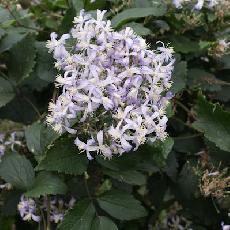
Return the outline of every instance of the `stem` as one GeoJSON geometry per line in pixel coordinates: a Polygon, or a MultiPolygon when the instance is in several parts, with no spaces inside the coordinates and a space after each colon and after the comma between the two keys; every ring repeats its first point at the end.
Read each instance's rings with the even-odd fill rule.
{"type": "MultiPolygon", "coordinates": [[[[85,189],[86,187],[87,194],[89,198],[92,202],[94,205],[94,200],[90,193],[88,185],[86,175],[84,179],[85,185],[85,189]]],[[[97,216],[99,216],[96,209],[95,207],[95,212],[97,216]]]]}
{"type": "Polygon", "coordinates": [[[186,112],[187,112],[190,117],[194,117],[194,116],[190,110],[190,109],[187,108],[184,104],[179,101],[175,99],[174,98],[174,102],[179,106],[181,107],[179,108],[181,108],[186,112]]]}
{"type": "Polygon", "coordinates": [[[43,210],[40,208],[40,212],[42,217],[43,222],[43,226],[44,230],[46,230],[46,221],[43,210]]]}
{"type": "Polygon", "coordinates": [[[46,230],[50,230],[51,229],[50,226],[50,200],[49,196],[46,196],[46,200],[47,210],[47,226],[46,230]]]}

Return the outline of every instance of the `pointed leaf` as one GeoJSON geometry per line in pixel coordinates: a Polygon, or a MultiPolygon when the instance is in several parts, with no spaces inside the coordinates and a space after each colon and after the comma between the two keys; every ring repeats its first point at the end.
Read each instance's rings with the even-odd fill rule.
{"type": "Polygon", "coordinates": [[[5,78],[0,77],[0,107],[4,106],[5,105],[13,99],[15,95],[13,88],[9,81],[4,79],[5,78]]]}
{"type": "Polygon", "coordinates": [[[74,142],[73,139],[69,138],[62,138],[59,140],[57,140],[51,148],[47,150],[45,158],[42,161],[38,166],[37,168],[38,170],[57,171],[63,173],[77,175],[81,174],[85,171],[87,170],[88,161],[86,155],[84,154],[79,154],[79,153],[76,147],[73,142],[74,142]]]}
{"type": "Polygon", "coordinates": [[[99,198],[98,197],[98,202],[101,208],[112,216],[120,220],[128,220],[137,219],[146,216],[146,211],[139,201],[135,199],[132,195],[127,193],[123,191],[115,190],[114,190],[105,194],[99,198]]]}
{"type": "Polygon", "coordinates": [[[99,216],[95,218],[92,225],[91,230],[118,230],[118,229],[114,222],[108,218],[103,216],[99,216]]]}
{"type": "Polygon", "coordinates": [[[30,190],[25,193],[26,196],[31,197],[38,197],[48,195],[65,194],[67,190],[67,187],[61,179],[57,176],[47,172],[41,172],[35,179],[34,183],[30,190]]]}
{"type": "Polygon", "coordinates": [[[209,140],[213,142],[222,150],[230,152],[230,113],[226,111],[223,110],[220,105],[215,105],[211,103],[210,103],[203,97],[199,97],[196,106],[197,120],[193,123],[193,127],[197,129],[199,131],[204,133],[205,137],[209,140]]]}
{"type": "Polygon", "coordinates": [[[146,17],[151,16],[156,16],[156,17],[164,15],[166,12],[166,6],[164,5],[156,5],[156,7],[144,8],[135,8],[127,9],[118,14],[114,17],[113,17],[112,21],[111,21],[114,28],[118,27],[127,22],[133,19],[146,17]]]}
{"type": "Polygon", "coordinates": [[[28,149],[33,153],[38,161],[40,161],[43,156],[42,153],[44,153],[46,149],[46,147],[54,142],[59,136],[53,129],[47,126],[43,123],[39,121],[37,121],[31,125],[26,127],[25,131],[25,135],[28,149]]]}
{"type": "Polygon", "coordinates": [[[8,153],[4,155],[0,164],[0,176],[7,182],[11,184],[15,187],[22,190],[29,189],[32,185],[34,181],[34,171],[32,166],[29,160],[26,159],[25,156],[22,156],[17,153],[13,152],[15,153],[8,153]]]}
{"type": "Polygon", "coordinates": [[[128,183],[126,184],[138,185],[142,185],[146,183],[146,177],[141,173],[135,170],[119,171],[120,172],[110,170],[108,169],[104,169],[103,172],[107,175],[113,178],[119,180],[117,181],[128,183]]]}
{"type": "Polygon", "coordinates": [[[95,215],[95,209],[93,205],[90,201],[86,200],[82,200],[78,202],[77,203],[72,210],[69,211],[64,218],[63,222],[58,226],[58,230],[90,230],[91,228],[92,222],[95,215]]]}
{"type": "Polygon", "coordinates": [[[35,45],[35,41],[34,36],[30,35],[29,35],[15,45],[10,51],[8,66],[9,72],[9,77],[17,82],[20,82],[29,76],[35,64],[34,60],[36,55],[35,45]]]}

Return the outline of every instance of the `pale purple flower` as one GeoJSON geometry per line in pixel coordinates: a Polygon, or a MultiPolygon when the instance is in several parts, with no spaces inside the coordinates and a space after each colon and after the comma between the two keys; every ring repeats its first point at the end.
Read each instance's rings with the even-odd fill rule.
{"type": "Polygon", "coordinates": [[[225,225],[224,222],[221,222],[221,224],[222,230],[230,230],[230,225],[225,225]]]}
{"type": "Polygon", "coordinates": [[[28,221],[32,220],[36,222],[40,222],[41,218],[37,213],[37,210],[35,200],[34,200],[30,198],[26,198],[23,196],[21,196],[21,199],[18,205],[18,209],[21,217],[22,217],[23,220],[28,221]]]}
{"type": "Polygon", "coordinates": [[[153,140],[153,138],[163,140],[168,135],[165,131],[166,125],[165,110],[172,95],[166,94],[172,83],[170,80],[174,64],[173,49],[165,46],[163,42],[158,42],[158,48],[154,51],[150,50],[144,39],[136,35],[132,28],[128,27],[118,32],[113,31],[110,20],[103,20],[106,11],[97,11],[97,15],[96,19],[86,13],[82,9],[79,16],[74,19],[74,27],[68,35],[63,35],[58,41],[56,34],[51,33],[51,40],[47,42],[47,46],[53,54],[57,62],[56,67],[64,71],[64,75],[58,75],[56,79],[56,86],[60,88],[61,93],[55,102],[51,102],[49,108],[50,113],[47,118],[47,123],[51,125],[57,131],[61,133],[66,131],[72,134],[76,134],[75,144],[80,151],[86,152],[88,159],[93,159],[91,154],[96,153],[101,154],[107,158],[111,158],[113,154],[121,154],[137,148],[149,139],[153,140]],[[78,124],[87,123],[90,129],[84,129],[84,135],[82,135],[82,130],[78,130],[74,127],[71,127],[72,121],[78,117],[78,124]],[[71,39],[71,47],[66,48],[67,39],[71,39]],[[94,123],[99,120],[100,125],[94,123]],[[145,111],[141,108],[145,106],[145,111]],[[103,120],[108,121],[103,123],[103,120]]]}

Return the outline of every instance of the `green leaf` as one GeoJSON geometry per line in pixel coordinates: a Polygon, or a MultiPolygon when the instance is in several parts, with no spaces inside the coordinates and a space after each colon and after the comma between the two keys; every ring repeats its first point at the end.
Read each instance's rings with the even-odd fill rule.
{"type": "Polygon", "coordinates": [[[153,157],[153,161],[157,164],[157,166],[161,167],[165,166],[166,160],[168,156],[171,151],[174,144],[174,140],[170,137],[167,138],[167,139],[162,142],[160,141],[154,142],[153,144],[149,144],[149,145],[151,148],[152,153],[153,157]]]}
{"type": "Polygon", "coordinates": [[[27,127],[25,129],[25,136],[28,149],[33,153],[38,161],[41,159],[42,155],[45,151],[47,146],[53,143],[59,136],[51,127],[47,126],[43,123],[39,121],[38,121],[27,127]]]}
{"type": "Polygon", "coordinates": [[[17,82],[20,82],[29,76],[35,64],[34,60],[36,55],[35,45],[35,41],[34,36],[30,35],[29,35],[15,45],[10,51],[8,66],[9,72],[9,77],[17,82]]]}
{"type": "Polygon", "coordinates": [[[86,155],[87,154],[79,154],[77,147],[74,145],[73,140],[72,138],[62,138],[58,140],[57,140],[51,148],[47,150],[45,158],[41,161],[37,168],[38,170],[57,171],[61,173],[63,173],[77,175],[81,174],[87,170],[88,161],[86,155]]]}
{"type": "Polygon", "coordinates": [[[194,168],[195,164],[192,162],[187,162],[183,167],[180,173],[178,180],[178,187],[181,197],[185,198],[186,199],[191,199],[196,196],[197,193],[198,195],[199,187],[198,188],[199,179],[198,177],[195,173],[194,168]]]}
{"type": "Polygon", "coordinates": [[[4,155],[0,164],[0,176],[7,182],[11,184],[16,188],[24,190],[29,189],[32,185],[34,181],[34,171],[32,166],[29,160],[28,160],[23,156],[19,155],[18,153],[12,152],[13,153],[8,153],[4,155]]]}
{"type": "Polygon", "coordinates": [[[73,208],[73,209],[68,212],[65,216],[63,222],[58,226],[58,230],[91,230],[91,227],[93,219],[95,215],[95,209],[93,205],[90,201],[86,200],[80,200],[73,208]]]}
{"type": "Polygon", "coordinates": [[[92,225],[91,230],[118,230],[118,229],[114,222],[108,218],[104,216],[100,216],[96,217],[93,221],[92,225]]]}
{"type": "Polygon", "coordinates": [[[159,16],[163,16],[166,12],[166,7],[161,5],[157,6],[159,7],[151,8],[135,8],[127,9],[118,14],[114,17],[113,18],[111,22],[112,22],[112,26],[115,28],[118,27],[127,22],[137,18],[141,18],[150,16],[154,16],[158,17],[159,16]]]}
{"type": "Polygon", "coordinates": [[[133,4],[135,8],[142,8],[140,7],[145,8],[153,6],[151,5],[151,1],[149,0],[133,0],[133,4]]]}
{"type": "Polygon", "coordinates": [[[35,179],[34,183],[30,190],[25,193],[26,196],[29,197],[38,197],[48,195],[50,195],[65,194],[67,190],[67,187],[63,181],[57,176],[47,172],[41,172],[35,179]]]}
{"type": "Polygon", "coordinates": [[[53,59],[51,54],[47,52],[49,51],[48,50],[45,45],[45,42],[36,42],[35,44],[37,52],[37,62],[35,68],[36,75],[41,79],[48,82],[54,82],[55,78],[56,72],[54,68],[54,59],[53,59]]]}
{"type": "Polygon", "coordinates": [[[196,52],[198,52],[200,47],[199,48],[199,43],[195,41],[193,41],[186,37],[182,36],[172,36],[174,37],[169,38],[171,37],[167,38],[171,41],[172,46],[176,52],[180,52],[186,54],[196,52]]]}
{"type": "Polygon", "coordinates": [[[200,96],[197,101],[196,107],[196,111],[197,115],[196,120],[193,124],[193,127],[199,131],[204,133],[204,136],[209,140],[215,143],[217,147],[218,147],[223,150],[226,151],[230,152],[230,113],[223,110],[221,106],[216,104],[216,105],[213,104],[208,102],[204,97],[200,96]]]}
{"type": "Polygon", "coordinates": [[[141,36],[145,36],[151,34],[152,32],[151,30],[145,27],[141,24],[139,23],[132,22],[127,24],[126,23],[123,27],[123,28],[127,27],[131,27],[137,35],[141,36]]]}
{"type": "Polygon", "coordinates": [[[202,90],[207,91],[213,92],[220,91],[221,89],[221,85],[222,81],[216,78],[213,74],[209,73],[202,69],[194,68],[192,69],[190,69],[188,73],[188,81],[187,83],[190,88],[195,88],[200,87],[202,90]]]}
{"type": "Polygon", "coordinates": [[[2,193],[2,195],[4,199],[4,203],[1,208],[1,211],[4,216],[15,216],[17,213],[17,206],[20,200],[21,194],[22,196],[22,191],[16,190],[10,190],[12,191],[7,191],[7,193],[2,193]]]}
{"type": "Polygon", "coordinates": [[[179,92],[185,88],[186,84],[187,68],[187,62],[183,61],[176,63],[172,77],[173,84],[171,90],[174,94],[175,93],[179,92]]]}
{"type": "Polygon", "coordinates": [[[8,33],[4,36],[0,42],[0,53],[4,52],[5,51],[9,50],[16,44],[22,40],[26,35],[25,30],[23,30],[20,28],[16,28],[5,31],[8,33]]]}
{"type": "Polygon", "coordinates": [[[1,6],[0,7],[0,24],[3,24],[4,22],[12,19],[12,16],[11,16],[9,11],[1,6]]]}
{"type": "Polygon", "coordinates": [[[0,107],[1,107],[5,105],[13,99],[15,95],[13,88],[10,82],[7,80],[1,77],[0,78],[0,107]]]}
{"type": "Polygon", "coordinates": [[[141,173],[135,170],[123,171],[119,171],[119,172],[106,169],[104,169],[103,172],[107,175],[113,178],[119,180],[117,181],[128,183],[126,184],[138,185],[142,185],[146,183],[146,177],[141,173]]]}
{"type": "Polygon", "coordinates": [[[140,218],[146,216],[146,211],[139,201],[135,199],[132,195],[127,193],[123,191],[115,190],[114,190],[105,194],[99,198],[97,199],[99,204],[102,209],[112,216],[120,220],[131,220],[140,218]]]}
{"type": "Polygon", "coordinates": [[[84,1],[82,0],[71,0],[72,5],[75,10],[76,14],[78,14],[80,10],[84,8],[84,1]]]}
{"type": "MultiPolygon", "coordinates": [[[[34,109],[29,102],[24,99],[26,98],[20,97],[14,97],[10,102],[3,107],[0,108],[0,118],[5,119],[11,120],[15,122],[18,122],[26,124],[32,123],[34,121],[38,119],[38,115],[34,109]]],[[[30,100],[33,101],[33,102],[36,107],[36,103],[33,99],[35,98],[33,98],[30,93],[30,100]]]]}

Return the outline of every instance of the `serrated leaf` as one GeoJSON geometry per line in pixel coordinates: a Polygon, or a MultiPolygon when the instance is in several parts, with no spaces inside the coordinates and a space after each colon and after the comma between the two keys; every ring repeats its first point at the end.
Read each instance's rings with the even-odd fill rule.
{"type": "Polygon", "coordinates": [[[104,216],[100,216],[96,217],[93,221],[92,225],[91,230],[118,230],[118,229],[114,222],[108,218],[104,216]]]}
{"type": "Polygon", "coordinates": [[[51,148],[47,150],[46,155],[45,157],[37,167],[38,170],[57,171],[63,173],[77,175],[81,174],[87,170],[88,161],[86,155],[84,154],[79,154],[79,153],[76,147],[73,142],[74,142],[73,139],[69,138],[62,138],[58,140],[57,140],[51,148]]]}
{"type": "Polygon", "coordinates": [[[7,80],[1,77],[0,78],[0,107],[1,107],[5,105],[13,99],[15,95],[13,88],[10,82],[7,80]]]}
{"type": "Polygon", "coordinates": [[[106,169],[104,169],[103,172],[107,175],[113,178],[119,180],[117,181],[128,183],[126,184],[138,185],[142,185],[146,183],[146,177],[141,173],[135,170],[123,171],[119,171],[119,172],[106,169]]]}
{"type": "Polygon", "coordinates": [[[223,110],[220,105],[215,105],[211,103],[208,102],[204,97],[200,96],[197,101],[196,107],[196,111],[197,115],[196,120],[193,124],[193,127],[199,131],[204,133],[205,137],[209,140],[215,143],[220,149],[230,152],[230,113],[223,110]]]}
{"type": "Polygon", "coordinates": [[[93,219],[95,215],[95,209],[92,203],[88,200],[80,200],[73,208],[73,209],[68,212],[65,216],[63,222],[58,226],[58,230],[91,230],[91,227],[93,219]]]}
{"type": "Polygon", "coordinates": [[[7,182],[11,184],[16,188],[24,190],[29,189],[32,185],[34,181],[34,171],[32,166],[29,160],[28,160],[23,156],[19,155],[18,153],[12,152],[13,153],[8,153],[4,155],[0,164],[0,176],[7,182]]]}
{"type": "Polygon", "coordinates": [[[65,194],[67,190],[67,186],[65,184],[59,177],[48,172],[41,172],[35,179],[35,180],[30,190],[25,193],[26,196],[29,197],[34,197],[34,198],[42,196],[49,195],[65,194]]]}
{"type": "Polygon", "coordinates": [[[10,48],[9,57],[8,67],[9,71],[9,77],[19,83],[20,82],[29,76],[35,64],[34,60],[36,55],[35,45],[35,41],[34,36],[30,35],[28,35],[14,46],[11,50],[10,48]]]}
{"type": "Polygon", "coordinates": [[[187,62],[183,61],[176,63],[173,73],[172,78],[173,84],[171,90],[174,93],[176,93],[184,89],[186,85],[187,68],[187,62]]]}
{"type": "Polygon", "coordinates": [[[28,149],[34,154],[38,161],[42,157],[41,154],[45,152],[46,147],[54,142],[59,136],[53,129],[47,126],[43,123],[39,121],[38,121],[27,127],[25,129],[25,136],[27,144],[28,149]]]}
{"type": "Polygon", "coordinates": [[[0,53],[1,53],[5,51],[9,50],[16,44],[22,40],[26,35],[26,31],[23,29],[19,28],[15,28],[6,31],[6,35],[4,36],[0,42],[0,53]]]}
{"type": "Polygon", "coordinates": [[[166,12],[166,7],[161,5],[157,6],[159,7],[143,8],[135,8],[127,9],[119,13],[114,17],[112,19],[112,26],[115,28],[120,26],[126,22],[130,21],[137,18],[141,18],[151,16],[156,16],[156,17],[164,15],[166,12]]]}
{"type": "Polygon", "coordinates": [[[115,218],[121,220],[131,220],[140,218],[146,216],[146,211],[139,201],[135,199],[132,195],[127,193],[123,191],[115,190],[114,190],[105,194],[99,198],[97,199],[100,207],[109,214],[115,218]]]}

